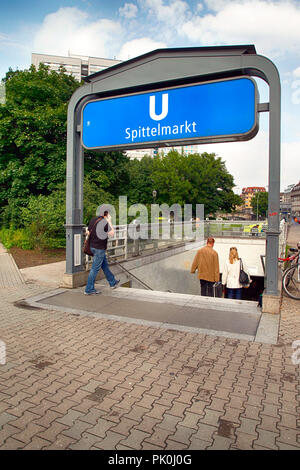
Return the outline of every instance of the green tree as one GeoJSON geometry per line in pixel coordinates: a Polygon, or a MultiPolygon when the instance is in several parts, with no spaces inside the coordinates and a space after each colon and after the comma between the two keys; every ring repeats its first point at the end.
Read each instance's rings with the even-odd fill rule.
{"type": "Polygon", "coordinates": [[[103,187],[93,180],[93,175],[87,175],[84,179],[84,185],[83,189],[84,199],[83,204],[84,208],[83,212],[83,223],[88,224],[89,220],[96,215],[97,210],[100,205],[104,204],[110,204],[114,206],[117,212],[118,210],[118,203],[117,199],[108,192],[103,189],[103,187]]]}
{"type": "Polygon", "coordinates": [[[124,153],[119,151],[111,152],[94,152],[88,151],[84,153],[85,170],[85,174],[89,175],[89,181],[94,183],[100,188],[105,191],[116,197],[127,194],[128,191],[130,178],[129,171],[130,160],[124,153]]]}
{"type": "Polygon", "coordinates": [[[128,201],[129,204],[134,204],[139,203],[147,205],[153,203],[153,190],[156,189],[154,184],[153,177],[153,171],[155,163],[155,159],[149,156],[145,156],[140,160],[135,159],[130,161],[129,167],[129,171],[130,183],[127,191],[128,201]]]}
{"type": "Polygon", "coordinates": [[[27,204],[30,195],[48,195],[53,191],[65,180],[66,164],[66,140],[67,108],[70,97],[80,84],[72,77],[62,72],[50,72],[48,67],[42,64],[37,71],[33,65],[29,70],[21,71],[9,71],[4,79],[6,87],[6,103],[0,106],[0,210],[3,218],[13,221],[22,206],[27,204]]]}
{"type": "Polygon", "coordinates": [[[251,201],[251,206],[255,215],[258,214],[259,216],[266,217],[267,212],[268,208],[268,192],[257,192],[253,197],[251,201]]]}
{"type": "Polygon", "coordinates": [[[240,201],[239,197],[234,194],[232,190],[234,186],[233,178],[227,170],[224,162],[213,153],[209,154],[208,153],[184,155],[172,149],[166,156],[161,155],[154,159],[154,165],[152,178],[154,186],[158,193],[157,198],[157,202],[162,203],[164,202],[170,205],[177,203],[181,205],[186,204],[204,204],[204,214],[213,213],[220,210],[231,212],[240,201]]]}

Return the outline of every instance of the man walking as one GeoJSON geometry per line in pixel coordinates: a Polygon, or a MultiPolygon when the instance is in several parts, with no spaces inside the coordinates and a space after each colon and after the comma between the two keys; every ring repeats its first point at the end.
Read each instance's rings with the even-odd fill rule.
{"type": "Polygon", "coordinates": [[[218,282],[220,277],[219,272],[219,261],[218,254],[213,248],[215,241],[213,237],[208,237],[207,241],[207,245],[198,250],[193,261],[191,269],[191,273],[195,273],[196,269],[198,270],[198,279],[200,280],[201,292],[201,296],[213,296],[213,286],[214,282],[218,282]]]}
{"type": "Polygon", "coordinates": [[[120,281],[115,279],[115,277],[109,268],[105,253],[107,246],[107,242],[108,236],[112,237],[114,234],[114,230],[111,224],[109,214],[107,210],[105,210],[102,216],[92,218],[88,226],[88,232],[90,235],[90,244],[91,250],[94,254],[92,267],[89,274],[87,283],[84,294],[86,295],[99,294],[102,292],[95,289],[95,283],[97,275],[100,269],[102,269],[111,288],[116,288],[120,281]]]}

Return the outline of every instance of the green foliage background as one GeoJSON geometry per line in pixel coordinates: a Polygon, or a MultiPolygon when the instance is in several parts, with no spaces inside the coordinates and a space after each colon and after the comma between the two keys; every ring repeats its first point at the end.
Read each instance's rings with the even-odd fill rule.
{"type": "MultiPolygon", "coordinates": [[[[41,65],[37,71],[33,65],[29,70],[19,71],[9,70],[4,80],[6,91],[6,102],[0,106],[0,238],[7,247],[15,245],[25,248],[57,248],[65,246],[65,190],[66,168],[67,111],[68,103],[73,93],[81,85],[72,77],[65,74],[63,69],[59,72],[50,71],[45,65],[41,65]]],[[[186,156],[172,149],[167,156],[145,157],[141,160],[131,160],[121,152],[98,153],[94,152],[85,152],[84,208],[84,224],[95,214],[97,207],[104,203],[114,204],[118,213],[118,196],[127,195],[129,204],[142,203],[149,208],[153,200],[152,191],[157,190],[156,202],[160,204],[188,203],[205,205],[205,214],[214,213],[218,210],[229,212],[240,202],[240,198],[233,193],[234,182],[223,161],[214,154],[194,154],[186,156]]]]}
{"type": "Polygon", "coordinates": [[[251,200],[251,206],[255,215],[258,211],[258,215],[261,216],[266,217],[267,212],[268,208],[268,192],[259,192],[255,194],[251,200]]]}

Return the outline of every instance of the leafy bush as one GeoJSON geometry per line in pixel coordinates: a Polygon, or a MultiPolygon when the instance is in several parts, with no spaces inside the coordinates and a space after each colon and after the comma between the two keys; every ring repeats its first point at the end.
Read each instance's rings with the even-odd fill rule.
{"type": "Polygon", "coordinates": [[[61,248],[65,246],[65,230],[64,226],[65,216],[65,192],[62,190],[58,190],[47,196],[40,195],[38,196],[30,196],[27,207],[21,208],[21,217],[24,224],[31,234],[33,240],[34,246],[41,248],[61,248]]]}
{"type": "Polygon", "coordinates": [[[34,243],[31,232],[27,229],[4,228],[0,230],[0,239],[5,248],[9,249],[14,246],[19,247],[23,249],[29,250],[34,248],[34,243]]]}
{"type": "MultiPolygon", "coordinates": [[[[39,249],[54,248],[64,248],[66,244],[65,241],[65,226],[64,228],[66,207],[65,200],[65,189],[63,184],[61,188],[54,191],[49,195],[30,196],[25,207],[14,207],[13,203],[7,207],[7,216],[15,214],[13,222],[8,216],[5,220],[6,213],[2,212],[2,224],[10,228],[3,228],[0,233],[0,238],[4,246],[8,249],[13,246],[17,246],[26,249],[41,248],[39,249]]],[[[97,184],[86,177],[84,185],[84,222],[87,223],[92,217],[96,215],[97,208],[102,204],[113,204],[118,208],[112,195],[100,188],[97,184]]]]}

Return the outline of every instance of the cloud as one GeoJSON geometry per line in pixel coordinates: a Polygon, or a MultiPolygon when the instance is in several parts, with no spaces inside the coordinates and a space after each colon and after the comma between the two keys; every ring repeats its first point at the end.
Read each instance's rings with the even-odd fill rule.
{"type": "Polygon", "coordinates": [[[138,0],[140,7],[148,16],[148,23],[152,21],[151,28],[158,33],[160,38],[164,37],[171,44],[177,45],[187,39],[198,46],[204,45],[245,44],[256,44],[258,53],[277,58],[287,54],[291,56],[299,55],[300,51],[298,46],[300,41],[300,0],[204,0],[195,4],[182,0],[138,0]]]}
{"type": "MultiPolygon", "coordinates": [[[[123,38],[125,31],[119,23],[106,19],[92,20],[87,13],[74,7],[59,8],[59,10],[46,16],[41,26],[38,30],[34,38],[34,48],[35,52],[62,55],[66,55],[69,51],[74,54],[102,57],[111,57],[116,56],[122,60],[126,60],[153,50],[166,47],[166,43],[161,41],[154,40],[149,37],[142,37],[130,40],[124,43],[123,38]]],[[[119,10],[126,19],[132,18],[137,9],[135,5],[131,3],[125,3],[124,7],[119,10]]]]}
{"type": "MultiPolygon", "coordinates": [[[[226,167],[229,173],[233,175],[236,186],[235,192],[240,193],[242,188],[248,186],[262,186],[266,187],[268,184],[269,151],[268,132],[260,130],[256,137],[251,141],[202,145],[200,147],[200,152],[214,152],[225,161],[226,167]]],[[[300,139],[288,142],[282,142],[281,149],[281,192],[290,184],[294,184],[298,182],[300,178],[300,161],[299,157],[300,139]]]]}
{"type": "Polygon", "coordinates": [[[298,67],[294,70],[293,69],[292,75],[293,73],[293,77],[298,78],[300,78],[300,66],[298,67]]]}
{"type": "Polygon", "coordinates": [[[240,188],[247,186],[266,186],[268,183],[268,134],[264,131],[260,131],[255,138],[249,141],[243,142],[224,143],[216,144],[204,144],[200,146],[200,152],[214,152],[225,161],[226,167],[229,173],[233,175],[235,183],[241,192],[240,188]]]}
{"type": "Polygon", "coordinates": [[[41,26],[37,31],[33,42],[34,52],[62,55],[66,55],[70,49],[71,53],[93,56],[104,57],[108,57],[113,54],[112,49],[119,40],[120,44],[123,31],[121,25],[117,22],[106,19],[91,20],[87,13],[74,7],[59,8],[59,10],[46,16],[41,26]],[[112,38],[114,38],[114,45],[112,45],[112,38]]]}
{"type": "MultiPolygon", "coordinates": [[[[281,116],[282,126],[282,139],[286,141],[290,141],[296,138],[300,140],[300,115],[299,111],[300,111],[299,107],[300,101],[300,80],[297,80],[297,84],[298,86],[297,91],[297,95],[294,96],[299,100],[293,104],[298,105],[298,109],[295,110],[299,112],[293,112],[282,110],[281,116]]],[[[293,100],[293,94],[292,97],[293,100]]]]}
{"type": "Polygon", "coordinates": [[[71,53],[93,56],[114,57],[120,49],[122,58],[126,58],[151,50],[148,46],[143,47],[143,43],[152,41],[153,48],[170,46],[187,45],[185,41],[199,45],[255,43],[259,53],[276,56],[285,52],[299,56],[300,28],[300,5],[290,0],[210,0],[201,1],[193,7],[183,0],[138,0],[139,9],[134,2],[126,2],[119,10],[123,23],[105,18],[92,18],[82,9],[75,7],[66,7],[46,16],[34,35],[32,51],[36,52],[62,55],[66,55],[70,49],[71,53]],[[143,36],[147,27],[147,37],[143,36]]]}
{"type": "Polygon", "coordinates": [[[167,23],[169,25],[176,25],[177,29],[180,23],[185,20],[187,15],[189,11],[189,7],[188,3],[182,0],[176,0],[169,3],[171,4],[165,4],[163,0],[141,0],[141,4],[147,9],[150,15],[154,15],[157,20],[163,22],[167,23]]]}
{"type": "MultiPolygon", "coordinates": [[[[203,4],[205,5],[207,9],[214,12],[218,12],[219,11],[228,5],[234,3],[243,4],[251,2],[253,0],[203,0],[203,4]]],[[[274,2],[279,0],[272,0],[274,2]]],[[[270,1],[270,0],[266,0],[266,1],[270,1]]]]}
{"type": "Polygon", "coordinates": [[[136,39],[126,42],[122,47],[118,55],[121,60],[127,60],[134,57],[138,56],[156,49],[165,48],[166,44],[162,42],[158,42],[146,37],[142,38],[136,39]]]}
{"type": "Polygon", "coordinates": [[[282,142],[282,160],[281,169],[282,179],[282,183],[281,187],[285,189],[288,185],[292,184],[296,184],[300,179],[300,161],[299,157],[300,139],[298,141],[288,142],[282,142]]]}
{"type": "MultiPolygon", "coordinates": [[[[215,11],[216,12],[220,10],[229,4],[245,4],[253,2],[255,2],[255,0],[203,0],[203,2],[207,8],[211,11],[215,11]]],[[[297,4],[298,0],[263,0],[267,3],[272,4],[280,4],[284,3],[297,4]]]]}
{"type": "MultiPolygon", "coordinates": [[[[232,2],[234,2],[234,0],[204,0],[204,3],[209,10],[214,11],[218,11],[231,1],[232,2]]],[[[240,0],[239,3],[243,3],[243,0],[240,0]]]]}
{"type": "Polygon", "coordinates": [[[17,49],[28,50],[28,46],[13,38],[13,37],[6,34],[0,33],[0,49],[6,49],[7,47],[17,49]]]}
{"type": "Polygon", "coordinates": [[[119,8],[119,12],[121,16],[123,16],[128,19],[130,19],[136,17],[138,10],[137,6],[134,4],[130,3],[126,3],[125,2],[124,7],[119,8]]]}
{"type": "Polygon", "coordinates": [[[206,0],[206,4],[213,13],[199,14],[184,22],[181,28],[181,33],[187,37],[191,41],[206,45],[219,44],[223,44],[246,43],[255,44],[259,53],[270,54],[275,58],[285,53],[293,53],[299,55],[300,30],[299,26],[300,22],[300,11],[299,4],[288,0],[271,2],[267,0],[236,0],[232,1],[224,0],[206,0]]]}

